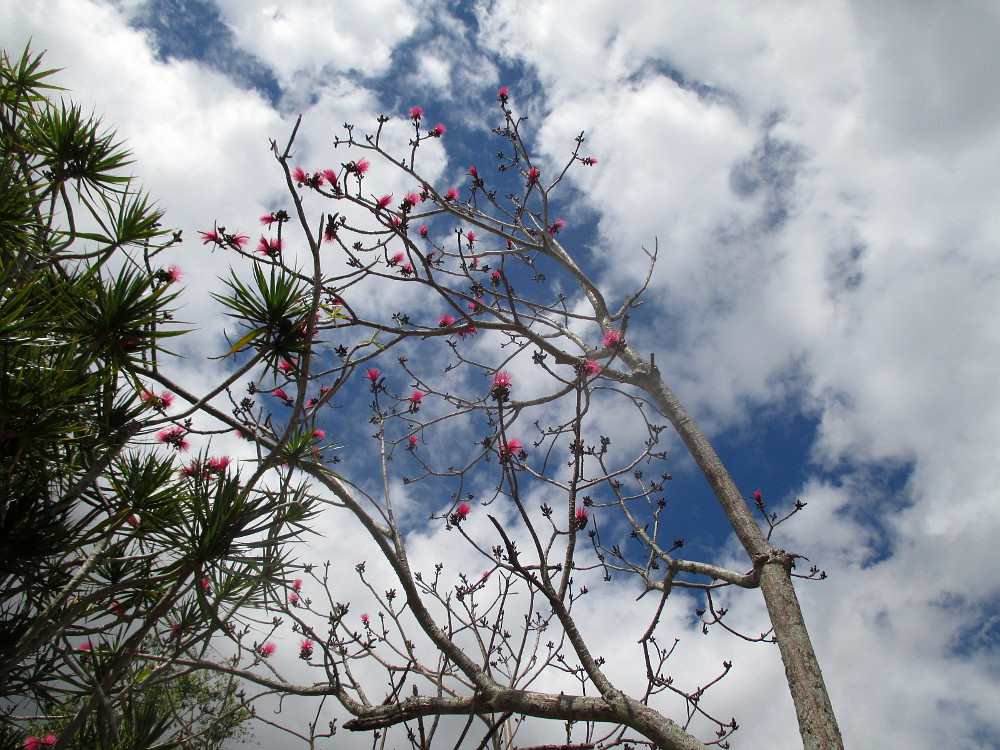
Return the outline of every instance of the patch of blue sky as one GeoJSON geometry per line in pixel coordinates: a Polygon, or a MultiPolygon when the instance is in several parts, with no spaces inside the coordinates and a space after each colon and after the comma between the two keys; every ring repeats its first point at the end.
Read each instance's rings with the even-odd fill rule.
{"type": "Polygon", "coordinates": [[[232,31],[224,22],[215,4],[209,0],[149,0],[137,10],[131,21],[132,27],[146,31],[151,37],[151,45],[160,59],[195,60],[225,75],[241,87],[256,91],[274,107],[281,99],[281,91],[277,80],[272,71],[258,59],[235,45],[232,31]]]}

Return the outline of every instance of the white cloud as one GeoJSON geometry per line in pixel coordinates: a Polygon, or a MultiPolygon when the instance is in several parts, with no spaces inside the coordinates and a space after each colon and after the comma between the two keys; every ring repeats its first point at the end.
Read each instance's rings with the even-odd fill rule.
{"type": "MultiPolygon", "coordinates": [[[[890,732],[900,747],[973,747],[975,731],[994,738],[996,651],[989,638],[998,585],[990,574],[1000,525],[994,484],[1000,417],[997,244],[1000,144],[992,62],[1000,37],[998,11],[989,3],[837,2],[818,7],[776,0],[753,5],[725,0],[691,4],[503,0],[478,6],[479,36],[467,42],[462,25],[435,3],[391,1],[340,4],[227,0],[219,5],[238,46],[269,64],[285,88],[282,109],[306,111],[297,155],[306,169],[335,167],[349,158],[330,144],[342,122],[370,123],[381,110],[410,106],[418,94],[434,95],[454,108],[429,115],[436,122],[472,124],[481,114],[480,90],[509,84],[514,108],[526,112],[547,174],[564,164],[581,129],[598,166],[569,171],[575,192],[566,216],[598,221],[590,249],[613,299],[631,290],[646,269],[640,247],[659,239],[660,256],[647,302],[630,324],[630,339],[656,356],[681,397],[716,430],[745,420],[747,404],[800,403],[820,418],[813,468],[840,471],[837,483],[820,476],[807,480],[800,494],[810,507],[781,530],[781,544],[808,555],[833,578],[803,588],[807,614],[850,747],[878,746],[890,732]],[[367,86],[392,70],[394,49],[433,33],[389,95],[367,86]],[[913,466],[902,497],[888,498],[869,468],[913,466]],[[526,68],[526,81],[499,80],[505,62],[526,68]]],[[[251,232],[257,216],[283,200],[277,169],[266,154],[269,137],[284,142],[293,121],[199,63],[155,60],[143,33],[130,29],[114,7],[86,0],[42,0],[0,8],[0,21],[13,48],[31,36],[77,99],[101,112],[135,151],[137,172],[188,238],[175,257],[189,269],[184,317],[213,325],[205,294],[228,259],[207,254],[193,233],[215,219],[251,232]]],[[[735,673],[717,688],[722,710],[746,718],[736,744],[793,747],[795,738],[776,654],[765,646],[748,650],[715,635],[698,641],[678,606],[664,628],[685,638],[677,660],[694,678],[735,654],[735,673]]],[[[602,652],[615,653],[621,623],[609,615],[632,606],[626,589],[595,589],[582,617],[602,652]]],[[[438,531],[414,539],[414,560],[432,562],[451,542],[438,531]]],[[[431,176],[463,174],[467,167],[446,163],[447,138],[426,157],[431,176]]],[[[412,186],[382,171],[365,188],[398,194],[412,186]]],[[[602,411],[600,429],[619,429],[627,414],[602,411]]],[[[732,612],[749,624],[762,615],[749,601],[732,612]]],[[[532,370],[512,365],[519,383],[530,388],[532,370]]],[[[204,350],[219,350],[215,330],[205,334],[204,350]]],[[[191,383],[203,382],[208,372],[194,369],[191,383]]],[[[626,681],[624,662],[609,667],[626,681]]],[[[366,310],[381,305],[373,290],[366,310]]],[[[486,337],[468,347],[481,353],[486,337]]]]}

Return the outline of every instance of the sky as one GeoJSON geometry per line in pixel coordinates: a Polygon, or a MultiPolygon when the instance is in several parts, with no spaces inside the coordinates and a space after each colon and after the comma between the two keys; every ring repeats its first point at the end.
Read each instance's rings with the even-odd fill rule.
{"type": "MultiPolygon", "coordinates": [[[[530,145],[545,168],[565,161],[580,131],[598,165],[569,171],[561,239],[612,299],[628,293],[646,273],[644,246],[660,253],[644,303],[630,327],[629,342],[655,355],[668,384],[702,424],[745,494],[759,487],[780,509],[799,498],[808,507],[781,529],[780,545],[806,556],[830,577],[798,588],[847,747],[968,748],[1000,746],[1000,581],[998,577],[1000,420],[1000,99],[996,81],[1000,36],[1000,6],[988,0],[957,3],[911,0],[805,2],[529,0],[33,0],[0,5],[0,42],[15,55],[30,38],[78,102],[102,115],[134,151],[134,170],[187,240],[170,257],[186,269],[184,318],[202,323],[177,377],[208,383],[214,365],[197,355],[219,352],[224,321],[209,297],[229,263],[195,240],[216,221],[253,232],[256,218],[281,204],[283,186],[267,144],[287,139],[298,113],[304,117],[297,148],[307,170],[341,163],[331,141],[345,121],[367,127],[381,113],[403,120],[415,104],[449,131],[422,159],[427,175],[445,185],[460,183],[469,166],[491,164],[498,87],[510,87],[514,109],[529,116],[530,145]]],[[[794,748],[798,741],[776,650],[698,633],[687,610],[667,622],[682,640],[681,664],[696,676],[732,657],[738,666],[714,694],[720,714],[741,718],[732,747],[794,748]]],[[[699,551],[719,548],[736,561],[735,545],[718,527],[705,486],[678,450],[672,494],[680,530],[699,551]]],[[[594,593],[587,606],[588,631],[611,655],[632,599],[611,589],[594,593]]],[[[431,531],[414,536],[415,556],[430,562],[443,541],[431,531]]],[[[760,620],[760,607],[747,597],[738,610],[752,629],[760,620]]],[[[329,534],[316,542],[318,555],[345,552],[329,534]]],[[[614,671],[629,679],[626,658],[614,671]]]]}

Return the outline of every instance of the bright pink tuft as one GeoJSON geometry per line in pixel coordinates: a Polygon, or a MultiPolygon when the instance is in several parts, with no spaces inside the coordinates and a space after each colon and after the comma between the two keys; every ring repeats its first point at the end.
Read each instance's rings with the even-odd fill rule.
{"type": "Polygon", "coordinates": [[[445,200],[449,201],[453,201],[458,199],[458,192],[455,188],[451,188],[446,191],[445,196],[445,200]]]}
{"type": "Polygon", "coordinates": [[[439,123],[433,128],[428,133],[433,137],[440,138],[448,130],[443,124],[439,123]]]}
{"type": "Polygon", "coordinates": [[[423,111],[422,108],[418,106],[415,106],[410,109],[409,115],[410,119],[415,121],[419,121],[423,115],[423,111]]]}
{"type": "Polygon", "coordinates": [[[186,451],[190,446],[189,442],[185,439],[187,433],[185,429],[178,426],[162,429],[157,435],[157,440],[162,443],[171,447],[178,451],[186,451]]]}
{"type": "Polygon", "coordinates": [[[540,176],[540,170],[535,167],[531,167],[528,172],[528,184],[537,184],[540,176]]]}
{"type": "Polygon", "coordinates": [[[219,234],[215,231],[202,231],[200,233],[204,244],[213,243],[220,244],[222,243],[222,239],[219,234]]]}
{"type": "Polygon", "coordinates": [[[601,372],[602,367],[597,361],[593,360],[587,360],[584,366],[584,370],[587,374],[591,375],[595,375],[601,372]]]}
{"type": "Polygon", "coordinates": [[[269,258],[274,258],[280,255],[284,247],[284,239],[280,240],[276,238],[272,239],[267,239],[262,236],[256,250],[260,254],[269,258]]]}
{"type": "Polygon", "coordinates": [[[367,368],[366,372],[365,377],[370,380],[373,384],[377,382],[381,374],[380,370],[376,368],[367,368]]]}
{"type": "Polygon", "coordinates": [[[276,646],[273,642],[268,642],[259,647],[259,653],[262,658],[267,658],[273,655],[276,651],[276,646]]]}
{"type": "Polygon", "coordinates": [[[414,390],[409,400],[414,404],[419,404],[422,400],[426,394],[419,390],[414,390]]]}
{"type": "Polygon", "coordinates": [[[164,411],[172,405],[175,397],[172,393],[165,391],[158,395],[154,391],[145,389],[140,393],[140,397],[143,403],[159,411],[164,411]]]}
{"type": "Polygon", "coordinates": [[[513,380],[511,375],[505,371],[499,371],[494,377],[493,388],[511,388],[513,380]]]}
{"type": "Polygon", "coordinates": [[[452,315],[446,314],[442,315],[439,321],[439,327],[445,327],[450,326],[455,323],[455,319],[452,315]]]}
{"type": "Polygon", "coordinates": [[[363,613],[361,616],[361,620],[362,622],[365,626],[369,625],[370,621],[370,617],[367,613],[363,613]]]}
{"type": "Polygon", "coordinates": [[[607,332],[602,340],[603,345],[605,346],[614,348],[620,346],[622,342],[622,335],[619,331],[611,330],[607,332]]]}
{"type": "Polygon", "coordinates": [[[296,167],[292,173],[292,179],[300,185],[300,186],[308,181],[308,174],[300,167],[296,167]]]}
{"type": "Polygon", "coordinates": [[[501,445],[499,452],[502,457],[508,457],[516,455],[523,451],[523,445],[520,440],[516,438],[512,438],[501,445]]]}
{"type": "Polygon", "coordinates": [[[377,204],[378,209],[384,209],[388,207],[392,200],[392,194],[387,194],[378,199],[377,204]]]}
{"type": "Polygon", "coordinates": [[[461,519],[465,519],[471,512],[472,508],[469,504],[465,503],[461,503],[455,512],[461,519]]]}

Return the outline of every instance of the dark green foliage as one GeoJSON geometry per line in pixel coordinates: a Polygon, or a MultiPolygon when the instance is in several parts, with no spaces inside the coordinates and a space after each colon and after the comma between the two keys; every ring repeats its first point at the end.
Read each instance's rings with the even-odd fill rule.
{"type": "MultiPolygon", "coordinates": [[[[49,101],[51,71],[27,50],[16,60],[0,52],[0,747],[21,747],[28,733],[56,732],[61,746],[112,749],[196,747],[217,748],[249,718],[231,676],[198,674],[169,660],[203,655],[214,633],[231,634],[235,606],[261,605],[280,579],[288,556],[282,546],[301,534],[312,510],[305,490],[263,491],[254,486],[262,470],[249,481],[204,455],[183,466],[169,444],[152,449],[160,429],[188,435],[192,423],[175,421],[150,392],[165,354],[163,339],[183,334],[171,323],[176,287],[150,260],[177,239],[160,226],[162,215],[122,169],[133,162],[119,140],[77,104],[49,101]]],[[[244,321],[267,335],[254,344],[285,353],[303,350],[306,313],[299,282],[273,271],[268,282],[258,270],[256,292],[232,281],[238,301],[230,305],[244,321]]]]}

